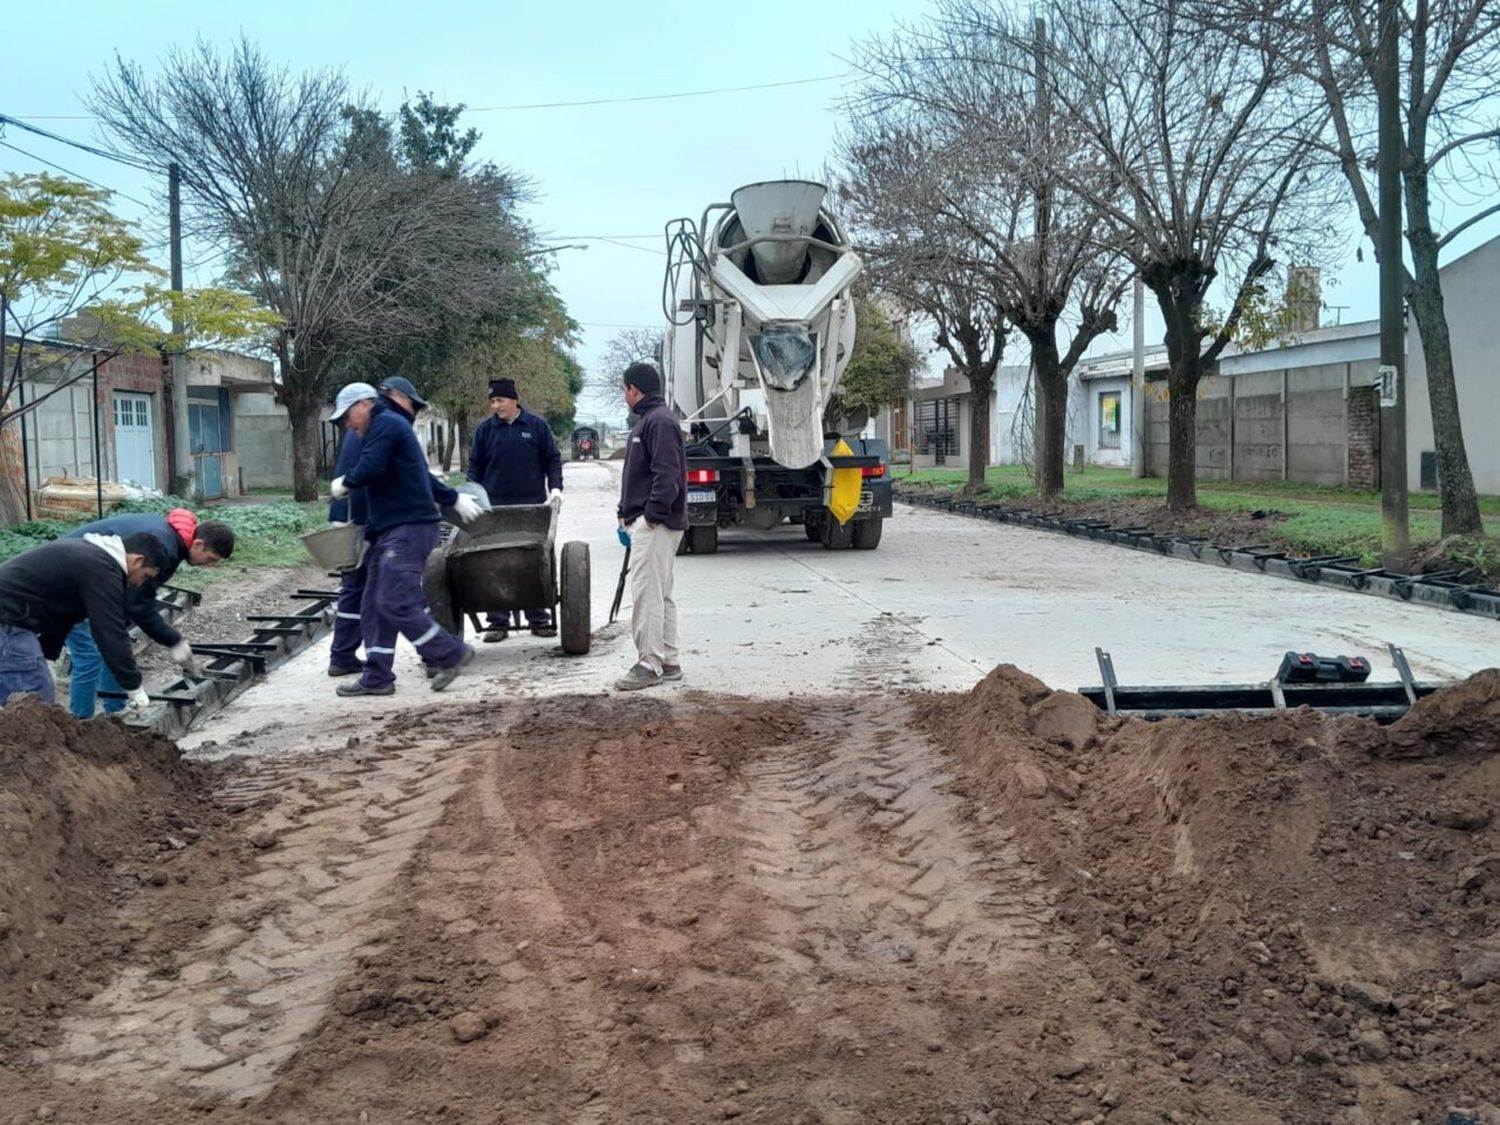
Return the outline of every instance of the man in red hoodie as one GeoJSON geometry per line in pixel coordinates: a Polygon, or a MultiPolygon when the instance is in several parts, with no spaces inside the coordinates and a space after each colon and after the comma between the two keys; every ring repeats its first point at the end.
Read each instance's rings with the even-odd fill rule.
{"type": "MultiPolygon", "coordinates": [[[[143,513],[119,515],[88,523],[69,533],[66,539],[91,535],[126,537],[143,533],[152,535],[162,546],[166,563],[150,580],[129,590],[126,607],[127,617],[147,638],[168,649],[171,659],[191,675],[197,670],[190,644],[164,620],[156,606],[156,591],[171,580],[182,562],[198,567],[212,567],[232,554],[235,542],[233,530],[220,521],[199,522],[192,511],[178,508],[162,516],[143,513]]],[[[117,692],[121,690],[96,644],[87,619],[71,629],[66,644],[71,660],[69,709],[82,719],[94,716],[98,690],[117,692]]],[[[113,714],[124,708],[123,700],[105,699],[104,712],[113,714]]]]}

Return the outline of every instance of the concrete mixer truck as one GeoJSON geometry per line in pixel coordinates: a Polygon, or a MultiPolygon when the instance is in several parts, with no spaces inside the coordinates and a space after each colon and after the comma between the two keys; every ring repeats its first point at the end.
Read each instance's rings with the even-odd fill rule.
{"type": "Polygon", "coordinates": [[[687,550],[700,555],[717,551],[719,529],[740,526],[765,531],[784,523],[802,526],[808,539],[829,548],[874,549],[892,509],[888,451],[883,441],[862,436],[869,420],[866,411],[846,409],[837,391],[852,352],[856,330],[851,288],[863,265],[825,203],[826,188],[818,183],[784,180],[751,184],[734,191],[729,202],[708,206],[697,224],[687,217],[667,224],[669,260],[662,301],[668,325],[662,344],[664,391],[686,430],[689,529],[683,540],[687,550]]]}

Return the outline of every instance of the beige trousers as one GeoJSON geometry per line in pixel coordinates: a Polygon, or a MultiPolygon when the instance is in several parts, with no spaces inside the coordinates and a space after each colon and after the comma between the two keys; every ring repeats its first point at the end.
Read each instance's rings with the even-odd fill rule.
{"type": "Polygon", "coordinates": [[[630,578],[632,602],[632,631],[639,661],[660,674],[666,665],[679,665],[677,607],[673,595],[673,580],[676,551],[685,532],[660,525],[650,528],[642,516],[630,524],[631,546],[630,578]]]}

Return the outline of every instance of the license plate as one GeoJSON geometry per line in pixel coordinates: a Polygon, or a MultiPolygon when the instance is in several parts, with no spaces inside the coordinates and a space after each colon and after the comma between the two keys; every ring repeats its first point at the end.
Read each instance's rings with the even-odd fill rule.
{"type": "Polygon", "coordinates": [[[687,501],[694,504],[701,503],[716,503],[717,499],[716,493],[713,489],[703,490],[689,489],[687,495],[687,501]]]}
{"type": "Polygon", "coordinates": [[[874,503],[874,496],[872,490],[862,490],[858,505],[858,511],[867,512],[873,509],[874,503]]]}

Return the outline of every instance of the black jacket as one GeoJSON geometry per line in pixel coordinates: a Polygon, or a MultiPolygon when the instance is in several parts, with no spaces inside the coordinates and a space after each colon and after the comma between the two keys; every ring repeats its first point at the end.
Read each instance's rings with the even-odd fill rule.
{"type": "Polygon", "coordinates": [[[141,686],[142,678],[134,659],[127,631],[126,598],[128,583],[121,560],[89,540],[65,538],[30,549],[0,566],[0,623],[37,633],[46,659],[58,658],[70,629],[87,619],[101,656],[121,687],[129,691],[141,686]]]}
{"type": "Polygon", "coordinates": [[[119,536],[123,539],[133,534],[144,532],[151,534],[161,542],[167,562],[153,579],[141,586],[127,588],[126,607],[127,618],[141,629],[142,633],[155,643],[170,648],[182,641],[182,634],[166,622],[157,607],[156,594],[160,587],[170,582],[181,564],[188,559],[188,546],[165,517],[141,513],[109,517],[82,525],[64,537],[69,539],[80,538],[88,534],[119,536]]]}
{"type": "Polygon", "coordinates": [[[641,416],[631,433],[623,469],[621,498],[618,515],[628,523],[643,515],[650,523],[664,524],[672,530],[685,530],[687,526],[686,503],[686,461],[683,435],[677,420],[661,396],[651,395],[641,400],[632,411],[641,416]]]}
{"type": "Polygon", "coordinates": [[[515,420],[508,423],[493,414],[478,425],[475,430],[467,473],[468,479],[483,485],[493,506],[544,503],[549,488],[561,489],[563,484],[561,456],[554,437],[545,419],[523,409],[515,420]]]}
{"type": "MultiPolygon", "coordinates": [[[[431,476],[423,449],[407,414],[388,400],[380,400],[372,412],[369,425],[363,435],[357,463],[343,476],[350,489],[364,488],[367,507],[367,532],[372,537],[395,526],[440,521],[439,503],[452,505],[458,497],[455,490],[431,476]]],[[[357,509],[351,501],[351,514],[357,509]]]]}

